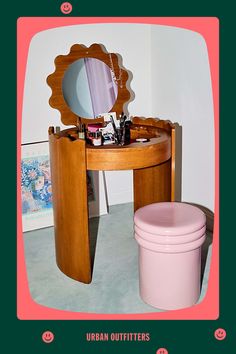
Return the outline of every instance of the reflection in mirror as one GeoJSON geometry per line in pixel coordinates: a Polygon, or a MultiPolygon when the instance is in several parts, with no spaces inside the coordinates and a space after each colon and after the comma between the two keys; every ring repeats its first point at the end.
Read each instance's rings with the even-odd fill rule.
{"type": "Polygon", "coordinates": [[[108,65],[100,60],[93,58],[85,58],[77,60],[69,66],[65,73],[62,84],[63,95],[65,100],[71,111],[81,117],[92,119],[103,113],[111,111],[117,97],[118,91],[117,85],[114,81],[112,72],[108,65]]]}

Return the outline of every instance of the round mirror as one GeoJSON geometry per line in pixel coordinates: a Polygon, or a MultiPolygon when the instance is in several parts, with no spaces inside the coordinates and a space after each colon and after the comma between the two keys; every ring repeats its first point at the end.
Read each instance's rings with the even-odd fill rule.
{"type": "Polygon", "coordinates": [[[83,58],[78,60],[77,60],[70,65],[65,72],[62,84],[62,90],[64,98],[71,111],[77,115],[87,118],[94,118],[103,113],[109,112],[112,108],[117,98],[118,90],[117,84],[115,83],[111,69],[102,61],[95,58],[83,58]]]}
{"type": "Polygon", "coordinates": [[[119,116],[124,111],[124,107],[128,102],[130,98],[130,92],[126,85],[129,75],[127,71],[119,64],[119,58],[117,54],[113,53],[108,53],[103,45],[94,43],[89,47],[79,44],[75,44],[70,48],[70,52],[65,55],[60,55],[55,58],[55,71],[47,77],[47,82],[52,91],[49,101],[50,106],[60,111],[62,123],[66,125],[78,125],[78,118],[84,123],[93,118],[95,122],[100,120],[94,118],[101,114],[113,111],[119,116]]]}

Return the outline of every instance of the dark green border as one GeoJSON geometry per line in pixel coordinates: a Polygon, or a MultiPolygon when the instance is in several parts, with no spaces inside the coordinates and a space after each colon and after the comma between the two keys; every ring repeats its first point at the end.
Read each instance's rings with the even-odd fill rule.
{"type": "Polygon", "coordinates": [[[16,134],[15,130],[16,122],[15,88],[16,84],[16,21],[18,17],[37,16],[62,16],[59,8],[62,1],[54,0],[28,1],[24,0],[20,2],[6,3],[3,7],[1,23],[2,34],[1,49],[1,59],[2,103],[1,107],[2,127],[2,155],[3,161],[2,176],[2,211],[4,215],[2,232],[1,273],[2,319],[2,346],[7,346],[7,351],[14,350],[37,353],[47,352],[58,353],[70,353],[74,352],[83,353],[119,353],[123,352],[142,353],[155,353],[158,347],[167,347],[170,354],[181,353],[199,353],[230,354],[236,346],[236,333],[234,317],[234,302],[235,298],[234,283],[234,267],[235,239],[233,221],[235,217],[232,203],[235,197],[234,184],[235,179],[233,165],[234,140],[229,133],[235,134],[233,121],[235,117],[233,104],[235,95],[234,80],[235,61],[233,55],[235,43],[234,34],[235,30],[233,9],[216,3],[211,5],[206,3],[174,2],[174,4],[157,2],[155,6],[148,2],[144,4],[124,1],[114,4],[112,10],[110,1],[100,2],[95,2],[91,5],[86,2],[72,1],[73,11],[69,16],[211,16],[220,18],[221,48],[220,62],[221,78],[220,133],[220,160],[221,164],[220,177],[221,196],[220,204],[220,318],[215,321],[21,321],[16,318],[16,250],[15,193],[16,180],[15,175],[16,158],[15,149],[16,134]],[[151,336],[151,341],[142,343],[138,342],[85,342],[85,332],[149,332],[151,336]],[[50,344],[43,343],[41,339],[41,333],[48,329],[55,333],[55,341],[50,344]],[[224,341],[216,341],[213,336],[214,330],[219,327],[226,328],[227,336],[224,341]]]}

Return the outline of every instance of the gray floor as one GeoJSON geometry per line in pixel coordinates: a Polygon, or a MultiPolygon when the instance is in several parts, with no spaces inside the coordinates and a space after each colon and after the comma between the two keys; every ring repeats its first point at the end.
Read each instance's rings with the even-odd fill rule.
{"type": "MultiPolygon", "coordinates": [[[[110,214],[98,218],[90,219],[93,234],[95,234],[98,226],[96,249],[94,264],[93,279],[91,284],[86,285],[73,280],[64,275],[57,267],[55,262],[54,239],[53,228],[47,228],[25,233],[24,238],[25,253],[29,285],[32,298],[38,303],[52,308],[82,312],[105,313],[135,313],[156,312],[160,311],[144,303],[139,296],[138,271],[138,248],[133,236],[133,205],[130,203],[110,207],[110,214]]],[[[203,251],[203,277],[200,302],[206,293],[208,280],[211,254],[211,240],[212,236],[209,232],[203,251]]]]}

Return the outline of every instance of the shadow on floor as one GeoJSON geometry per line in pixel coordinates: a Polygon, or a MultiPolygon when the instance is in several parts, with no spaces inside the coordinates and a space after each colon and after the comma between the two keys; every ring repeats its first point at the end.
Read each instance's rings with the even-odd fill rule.
{"type": "Polygon", "coordinates": [[[93,276],[93,274],[94,263],[95,257],[96,249],[98,233],[99,223],[99,217],[94,217],[89,219],[89,236],[90,248],[91,266],[91,270],[93,276]]]}
{"type": "MultiPolygon", "coordinates": [[[[111,206],[109,214],[89,220],[91,237],[90,236],[91,252],[94,258],[95,248],[96,250],[96,257],[94,261],[93,281],[89,285],[78,282],[68,277],[59,270],[55,261],[54,232],[52,227],[24,233],[24,247],[28,281],[31,296],[36,303],[54,309],[77,312],[84,312],[102,314],[137,314],[155,312],[161,312],[161,310],[152,307],[143,302],[139,295],[138,252],[138,247],[133,235],[133,205],[130,203],[121,205],[111,206]]],[[[207,257],[206,267],[201,292],[200,303],[206,294],[209,274],[209,268],[211,253],[207,257]]],[[[207,252],[207,241],[203,251],[207,252]]]]}
{"type": "Polygon", "coordinates": [[[202,247],[201,258],[201,279],[200,281],[202,287],[202,285],[203,279],[206,266],[207,256],[209,251],[209,247],[212,243],[213,235],[213,233],[208,231],[207,230],[206,239],[202,247]]]}

